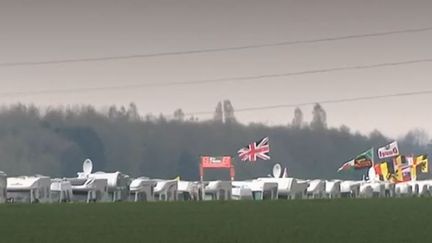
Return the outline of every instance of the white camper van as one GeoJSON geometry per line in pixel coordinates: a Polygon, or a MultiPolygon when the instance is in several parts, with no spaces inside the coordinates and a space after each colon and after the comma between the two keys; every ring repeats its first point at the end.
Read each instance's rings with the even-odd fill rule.
{"type": "Polygon", "coordinates": [[[122,201],[123,201],[127,200],[129,192],[129,187],[130,181],[129,177],[117,171],[118,172],[110,173],[100,172],[92,173],[88,175],[88,178],[102,179],[106,179],[107,180],[108,190],[109,200],[113,202],[122,201]]]}
{"type": "Polygon", "coordinates": [[[231,181],[223,181],[217,180],[219,181],[210,181],[204,188],[204,200],[231,200],[232,196],[232,185],[231,181]]]}
{"type": "Polygon", "coordinates": [[[232,196],[236,199],[243,198],[247,199],[249,191],[253,200],[274,200],[278,198],[278,184],[275,182],[268,182],[260,180],[253,180],[251,181],[236,181],[232,182],[232,196]],[[245,189],[248,188],[249,190],[245,189]]]}
{"type": "Polygon", "coordinates": [[[107,179],[86,178],[88,179],[76,178],[70,178],[66,180],[71,182],[73,197],[73,201],[78,202],[101,202],[108,201],[108,192],[107,179]]]}
{"type": "Polygon", "coordinates": [[[199,191],[199,186],[196,182],[184,181],[178,181],[177,195],[177,199],[181,201],[199,200],[199,195],[200,189],[199,191]]]}
{"type": "Polygon", "coordinates": [[[22,176],[20,177],[11,177],[7,178],[7,197],[9,202],[34,203],[40,202],[43,203],[50,201],[50,186],[51,182],[49,177],[43,176],[22,176]]]}
{"type": "Polygon", "coordinates": [[[50,192],[50,196],[51,202],[55,203],[66,202],[71,202],[72,200],[73,195],[71,182],[65,179],[52,179],[51,182],[50,192]]]}
{"type": "Polygon", "coordinates": [[[144,201],[154,201],[154,187],[158,184],[154,181],[146,177],[141,177],[133,180],[132,181],[129,187],[130,192],[129,193],[129,201],[135,201],[133,202],[144,201]]]}
{"type": "Polygon", "coordinates": [[[83,164],[83,172],[78,172],[78,178],[69,178],[67,179],[71,184],[73,196],[73,201],[80,202],[88,202],[86,203],[92,202],[109,201],[108,196],[108,178],[100,178],[97,176],[92,176],[93,164],[90,159],[86,159],[83,164]]]}
{"type": "Polygon", "coordinates": [[[177,199],[177,190],[178,186],[177,184],[177,180],[156,180],[157,183],[154,189],[154,194],[155,200],[160,201],[176,201],[177,199]]]}

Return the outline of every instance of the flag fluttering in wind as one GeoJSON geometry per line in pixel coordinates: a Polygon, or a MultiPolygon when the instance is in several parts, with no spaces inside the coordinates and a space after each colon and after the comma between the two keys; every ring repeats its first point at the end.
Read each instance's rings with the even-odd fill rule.
{"type": "Polygon", "coordinates": [[[369,168],[373,166],[374,156],[374,149],[372,148],[357,156],[352,160],[345,163],[337,170],[339,172],[345,170],[350,170],[352,169],[357,170],[369,168]]]}
{"type": "Polygon", "coordinates": [[[429,171],[428,160],[428,156],[426,155],[420,155],[415,158],[415,162],[416,166],[420,166],[420,169],[422,173],[428,173],[429,171]]]}
{"type": "Polygon", "coordinates": [[[428,159],[427,155],[411,156],[406,156],[400,155],[394,159],[393,163],[395,168],[394,178],[394,182],[402,182],[409,181],[418,179],[417,178],[418,167],[422,173],[428,173],[428,159]]]}
{"type": "Polygon", "coordinates": [[[258,158],[264,160],[269,160],[270,158],[269,151],[270,153],[269,138],[267,137],[264,138],[256,142],[254,142],[243,148],[238,151],[238,155],[241,160],[244,161],[256,161],[258,158]]]}
{"type": "Polygon", "coordinates": [[[378,155],[379,159],[382,159],[394,157],[399,155],[400,154],[397,140],[385,146],[378,149],[378,155]]]}
{"type": "Polygon", "coordinates": [[[395,172],[394,170],[394,166],[392,162],[383,161],[383,162],[374,165],[374,168],[376,176],[378,177],[380,181],[390,181],[395,172]]]}
{"type": "Polygon", "coordinates": [[[413,156],[408,156],[400,155],[395,158],[393,162],[395,169],[395,174],[394,176],[395,182],[402,182],[414,180],[416,179],[416,167],[414,163],[414,161],[415,161],[413,156]]]}

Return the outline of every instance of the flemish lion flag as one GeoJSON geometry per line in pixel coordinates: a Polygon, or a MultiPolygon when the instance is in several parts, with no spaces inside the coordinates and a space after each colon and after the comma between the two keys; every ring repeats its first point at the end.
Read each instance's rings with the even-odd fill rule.
{"type": "Polygon", "coordinates": [[[349,169],[359,170],[369,168],[373,166],[374,156],[374,149],[372,148],[357,156],[352,160],[345,163],[338,169],[338,172],[345,170],[351,170],[349,169]]]}

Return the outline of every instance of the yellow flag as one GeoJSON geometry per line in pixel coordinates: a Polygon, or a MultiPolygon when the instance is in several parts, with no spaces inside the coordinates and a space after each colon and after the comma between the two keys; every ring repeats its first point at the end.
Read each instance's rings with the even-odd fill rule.
{"type": "Polygon", "coordinates": [[[387,162],[384,162],[380,164],[380,168],[381,174],[383,177],[384,181],[388,181],[389,177],[390,177],[388,169],[388,165],[387,162]]]}
{"type": "Polygon", "coordinates": [[[421,155],[416,157],[416,165],[419,166],[420,166],[422,174],[423,173],[428,173],[428,160],[427,155],[421,155]]]}
{"type": "Polygon", "coordinates": [[[402,156],[400,155],[395,158],[394,159],[394,167],[395,171],[394,178],[396,181],[403,181],[402,168],[402,156]]]}

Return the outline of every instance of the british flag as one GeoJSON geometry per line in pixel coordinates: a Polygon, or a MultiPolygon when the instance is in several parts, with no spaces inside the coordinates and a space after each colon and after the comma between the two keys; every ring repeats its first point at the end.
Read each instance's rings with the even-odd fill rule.
{"type": "Polygon", "coordinates": [[[269,143],[269,139],[270,138],[266,137],[245,147],[239,150],[238,153],[239,158],[243,161],[255,161],[259,158],[265,160],[269,160],[270,158],[269,154],[270,150],[269,143]]]}

